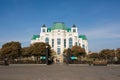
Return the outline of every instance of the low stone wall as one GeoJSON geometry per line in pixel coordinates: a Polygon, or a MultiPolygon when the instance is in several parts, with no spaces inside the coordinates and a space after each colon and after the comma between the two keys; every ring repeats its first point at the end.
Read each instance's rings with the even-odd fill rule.
{"type": "Polygon", "coordinates": [[[93,66],[107,66],[107,64],[93,64],[93,66]]]}
{"type": "Polygon", "coordinates": [[[94,61],[93,64],[93,66],[107,66],[107,61],[94,61]]]}

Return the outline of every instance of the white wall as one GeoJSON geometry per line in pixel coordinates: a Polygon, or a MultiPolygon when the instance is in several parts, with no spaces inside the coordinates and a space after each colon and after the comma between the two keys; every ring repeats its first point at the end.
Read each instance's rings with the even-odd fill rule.
{"type": "MultiPolygon", "coordinates": [[[[82,48],[83,43],[85,45],[85,49],[88,54],[88,44],[87,40],[83,40],[80,38],[78,38],[78,33],[76,32],[68,32],[65,30],[59,30],[59,33],[58,30],[53,30],[50,32],[42,32],[43,27],[42,26],[40,34],[40,38],[35,40],[31,40],[31,44],[35,43],[36,42],[45,42],[45,38],[48,37],[49,39],[49,43],[51,46],[52,48],[52,39],[54,39],[54,48],[53,46],[54,51],[58,52],[57,51],[58,46],[57,43],[57,38],[60,38],[61,40],[61,46],[60,44],[61,52],[61,56],[63,54],[64,48],[64,39],[66,39],[66,48],[69,48],[69,38],[71,37],[73,40],[73,47],[75,44],[75,42],[78,42],[78,46],[80,42],[82,48]]],[[[45,29],[47,29],[46,27],[45,29]]]]}

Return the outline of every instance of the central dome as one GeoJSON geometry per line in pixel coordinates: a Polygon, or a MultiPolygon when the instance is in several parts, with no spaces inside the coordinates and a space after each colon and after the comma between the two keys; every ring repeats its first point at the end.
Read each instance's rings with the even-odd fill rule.
{"type": "Polygon", "coordinates": [[[67,28],[65,24],[63,23],[65,22],[54,22],[54,23],[51,29],[54,30],[59,29],[66,30],[67,28]]]}

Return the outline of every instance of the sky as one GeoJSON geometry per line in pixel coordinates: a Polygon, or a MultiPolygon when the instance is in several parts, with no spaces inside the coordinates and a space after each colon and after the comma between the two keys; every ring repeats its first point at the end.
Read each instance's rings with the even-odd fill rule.
{"type": "Polygon", "coordinates": [[[89,45],[89,50],[91,51],[98,52],[102,50],[103,49],[113,49],[120,48],[120,0],[0,0],[0,48],[7,42],[14,41],[18,41],[21,43],[22,47],[25,47],[30,45],[30,41],[32,37],[32,35],[36,34],[40,34],[40,30],[42,25],[44,24],[48,27],[51,27],[53,24],[53,22],[64,22],[67,27],[71,27],[74,23],[78,28],[78,33],[81,34],[85,34],[87,37],[89,45]]]}

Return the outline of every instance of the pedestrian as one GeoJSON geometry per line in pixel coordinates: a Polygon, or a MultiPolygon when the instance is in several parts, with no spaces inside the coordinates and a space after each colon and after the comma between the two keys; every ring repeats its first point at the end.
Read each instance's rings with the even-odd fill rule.
{"type": "Polygon", "coordinates": [[[4,65],[7,65],[5,66],[9,65],[9,61],[7,56],[5,56],[4,59],[4,65]]]}
{"type": "Polygon", "coordinates": [[[92,64],[92,62],[89,62],[89,66],[93,65],[92,64]]]}
{"type": "Polygon", "coordinates": [[[91,66],[91,63],[89,63],[89,66],[91,66]]]}

